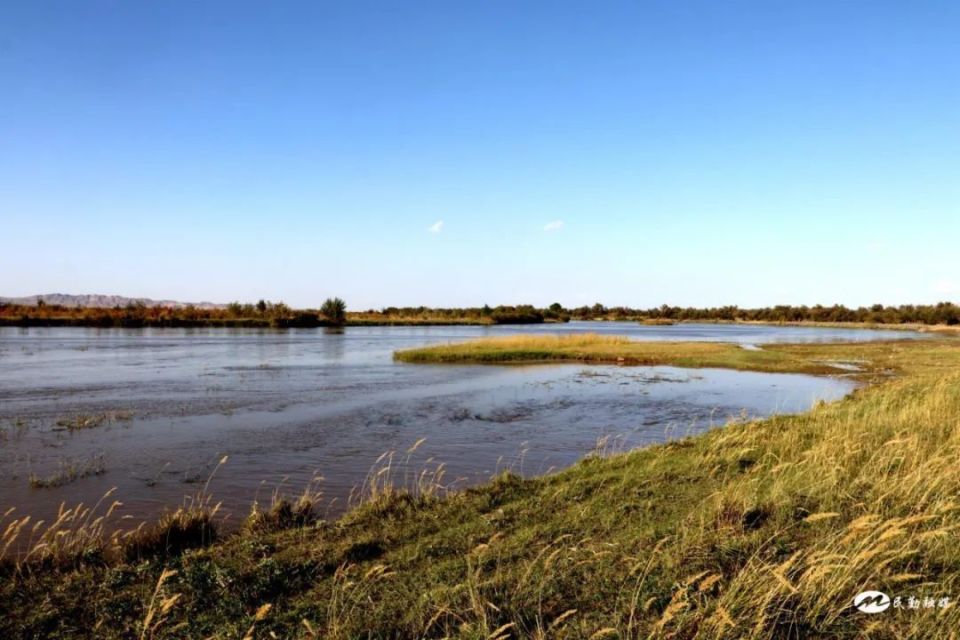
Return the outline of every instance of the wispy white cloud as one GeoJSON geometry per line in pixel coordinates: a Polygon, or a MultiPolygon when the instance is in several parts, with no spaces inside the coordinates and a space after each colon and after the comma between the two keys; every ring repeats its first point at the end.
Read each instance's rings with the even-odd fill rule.
{"type": "Polygon", "coordinates": [[[438,220],[438,221],[429,227],[428,228],[429,233],[439,233],[443,230],[444,220],[438,220]]]}
{"type": "Polygon", "coordinates": [[[544,226],[544,231],[549,232],[555,232],[561,230],[565,223],[561,220],[555,220],[550,222],[544,226]]]}

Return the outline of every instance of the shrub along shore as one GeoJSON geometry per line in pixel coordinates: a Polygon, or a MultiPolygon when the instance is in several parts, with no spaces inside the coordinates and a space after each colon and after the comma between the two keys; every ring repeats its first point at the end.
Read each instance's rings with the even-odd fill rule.
{"type": "Polygon", "coordinates": [[[941,638],[960,624],[960,552],[955,543],[960,518],[960,341],[951,338],[851,344],[771,345],[758,352],[705,343],[641,343],[591,336],[480,341],[397,353],[397,359],[413,362],[615,362],[841,374],[841,365],[857,365],[856,378],[868,383],[842,401],[818,405],[807,413],[732,424],[691,438],[612,455],[600,452],[559,473],[526,480],[505,472],[484,486],[447,493],[439,470],[414,476],[414,486],[401,486],[388,456],[372,472],[363,503],[336,521],[317,520],[308,495],[256,510],[239,533],[218,539],[213,503],[205,498],[147,528],[103,540],[94,513],[67,511],[60,524],[2,524],[0,546],[23,536],[37,542],[29,558],[3,565],[0,586],[0,637],[305,638],[754,638],[941,638]],[[867,616],[850,606],[854,594],[869,589],[919,601],[920,607],[867,616]]]}
{"type": "Polygon", "coordinates": [[[22,304],[0,298],[0,326],[243,327],[302,327],[392,325],[460,325],[531,324],[577,320],[626,321],[652,325],[667,325],[692,322],[887,328],[931,328],[960,330],[960,307],[947,301],[931,305],[870,306],[850,309],[842,305],[784,306],[747,309],[731,306],[708,308],[684,308],[665,305],[648,309],[604,306],[600,303],[568,309],[556,302],[542,309],[529,304],[455,308],[395,307],[346,312],[346,303],[338,298],[328,299],[320,309],[294,309],[283,303],[261,300],[254,304],[234,302],[226,305],[156,304],[148,305],[142,301],[107,308],[48,304],[39,296],[33,304],[22,304]]]}
{"type": "Polygon", "coordinates": [[[50,305],[17,305],[0,303],[0,326],[81,326],[104,327],[217,327],[240,328],[307,328],[353,326],[537,324],[547,322],[565,322],[569,317],[546,310],[539,310],[529,305],[457,309],[405,308],[348,312],[342,300],[335,298],[326,301],[320,309],[294,309],[282,303],[263,301],[253,304],[232,303],[223,307],[163,306],[128,305],[109,308],[50,305]]]}

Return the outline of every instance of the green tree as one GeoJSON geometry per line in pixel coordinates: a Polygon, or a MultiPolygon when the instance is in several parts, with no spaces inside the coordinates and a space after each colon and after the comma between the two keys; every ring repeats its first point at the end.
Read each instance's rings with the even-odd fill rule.
{"type": "Polygon", "coordinates": [[[328,323],[335,326],[343,326],[346,321],[346,303],[338,297],[326,299],[321,308],[320,311],[328,323]]]}

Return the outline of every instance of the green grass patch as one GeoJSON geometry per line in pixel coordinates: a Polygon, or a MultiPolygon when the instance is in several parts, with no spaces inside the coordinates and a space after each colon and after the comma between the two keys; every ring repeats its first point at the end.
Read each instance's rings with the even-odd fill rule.
{"type": "Polygon", "coordinates": [[[924,345],[911,344],[912,341],[807,345],[763,345],[763,349],[745,349],[735,344],[714,342],[649,342],[633,340],[619,336],[603,336],[594,334],[518,336],[487,338],[399,351],[394,354],[395,360],[412,363],[428,363],[524,364],[554,362],[570,362],[633,365],[665,365],[694,368],[724,368],[765,372],[825,374],[841,373],[846,370],[837,364],[856,362],[862,377],[866,378],[892,370],[883,357],[905,347],[922,354],[924,345]]]}

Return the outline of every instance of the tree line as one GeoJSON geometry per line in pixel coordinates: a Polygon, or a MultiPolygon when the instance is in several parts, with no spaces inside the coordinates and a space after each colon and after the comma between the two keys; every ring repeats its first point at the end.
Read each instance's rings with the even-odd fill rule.
{"type": "Polygon", "coordinates": [[[346,303],[336,296],[325,300],[319,309],[294,309],[284,303],[261,300],[255,303],[234,302],[222,307],[202,308],[191,305],[175,306],[152,306],[136,303],[108,308],[94,307],[71,307],[46,303],[40,298],[35,305],[19,305],[0,302],[0,324],[26,326],[59,326],[184,327],[199,326],[250,327],[339,327],[347,323],[346,303]]]}
{"type": "Polygon", "coordinates": [[[756,308],[741,308],[734,305],[704,308],[663,305],[648,309],[637,309],[626,307],[609,307],[599,304],[571,309],[567,312],[571,318],[579,320],[598,318],[613,320],[731,321],[786,322],[802,322],[896,324],[912,323],[930,325],[940,324],[951,325],[960,324],[960,306],[950,302],[941,302],[931,305],[910,305],[886,306],[882,304],[852,308],[839,304],[829,306],[819,305],[780,305],[756,308]]]}
{"type": "Polygon", "coordinates": [[[327,298],[317,309],[294,309],[284,303],[261,300],[255,303],[234,302],[218,308],[151,306],[135,304],[110,308],[72,307],[45,304],[41,299],[36,305],[16,305],[0,301],[0,324],[15,325],[160,326],[208,326],[337,327],[350,324],[530,324],[576,320],[644,321],[680,322],[703,321],[792,322],[951,325],[960,324],[960,307],[950,301],[927,305],[886,306],[881,304],[853,308],[842,305],[782,305],[754,308],[742,308],[733,305],[701,308],[664,305],[648,309],[619,306],[608,307],[600,303],[571,308],[555,303],[543,308],[527,305],[508,305],[473,307],[390,307],[348,312],[346,304],[340,297],[327,298]]]}

